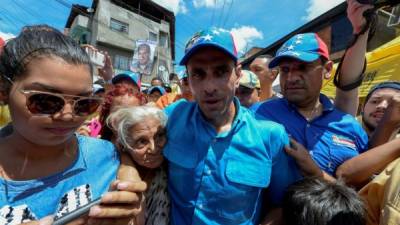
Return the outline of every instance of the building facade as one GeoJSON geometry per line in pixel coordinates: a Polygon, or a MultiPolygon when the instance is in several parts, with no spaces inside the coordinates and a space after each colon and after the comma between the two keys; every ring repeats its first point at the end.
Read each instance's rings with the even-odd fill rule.
{"type": "Polygon", "coordinates": [[[142,83],[149,83],[153,77],[160,77],[163,81],[168,82],[169,73],[173,72],[174,54],[175,16],[172,12],[150,1],[139,0],[135,1],[119,0],[94,0],[91,8],[87,8],[77,5],[73,5],[66,26],[69,35],[82,44],[89,44],[94,46],[101,51],[106,51],[111,56],[116,73],[126,70],[132,70],[137,60],[138,54],[138,43],[148,43],[152,46],[151,51],[148,56],[151,61],[145,70],[138,71],[142,74],[142,83]]]}

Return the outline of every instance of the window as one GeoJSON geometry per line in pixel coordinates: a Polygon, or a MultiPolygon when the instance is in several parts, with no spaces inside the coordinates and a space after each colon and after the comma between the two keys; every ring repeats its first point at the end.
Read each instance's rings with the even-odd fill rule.
{"type": "Polygon", "coordinates": [[[168,48],[168,34],[164,32],[160,32],[159,41],[159,46],[164,48],[168,48]]]}
{"type": "Polygon", "coordinates": [[[114,64],[114,68],[122,70],[129,70],[130,60],[128,57],[121,56],[119,55],[115,55],[114,64]]]}
{"type": "Polygon", "coordinates": [[[157,34],[152,32],[149,32],[149,40],[152,41],[157,42],[157,38],[158,40],[157,35],[157,34]]]}
{"type": "Polygon", "coordinates": [[[115,19],[111,18],[110,24],[110,28],[115,31],[121,32],[128,33],[129,25],[129,24],[119,21],[115,19]]]}

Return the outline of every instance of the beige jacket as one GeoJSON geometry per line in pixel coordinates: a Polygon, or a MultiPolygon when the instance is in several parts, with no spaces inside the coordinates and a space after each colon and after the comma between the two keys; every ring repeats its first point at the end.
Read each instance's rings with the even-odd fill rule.
{"type": "Polygon", "coordinates": [[[360,194],[366,202],[366,206],[368,215],[367,222],[368,225],[400,225],[400,157],[386,167],[384,171],[382,172],[363,188],[360,190],[360,194]]]}

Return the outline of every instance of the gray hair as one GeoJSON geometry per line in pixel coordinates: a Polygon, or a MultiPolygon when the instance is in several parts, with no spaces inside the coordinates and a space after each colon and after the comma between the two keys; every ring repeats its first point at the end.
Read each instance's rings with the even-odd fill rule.
{"type": "Polygon", "coordinates": [[[130,128],[138,123],[143,121],[149,117],[154,118],[160,121],[161,126],[164,128],[167,122],[167,117],[165,113],[160,109],[154,106],[144,105],[146,106],[136,106],[119,108],[119,109],[109,115],[107,119],[107,125],[115,131],[117,132],[117,141],[125,148],[130,148],[130,147],[127,141],[130,137],[129,132],[130,128]]]}

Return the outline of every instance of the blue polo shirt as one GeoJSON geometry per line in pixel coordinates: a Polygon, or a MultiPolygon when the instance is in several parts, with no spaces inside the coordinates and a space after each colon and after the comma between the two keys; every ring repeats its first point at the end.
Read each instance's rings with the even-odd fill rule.
{"type": "Polygon", "coordinates": [[[334,175],[337,167],[347,160],[363,152],[367,149],[368,137],[363,129],[354,117],[335,108],[328,98],[321,93],[320,100],[323,106],[323,111],[321,115],[309,122],[298,112],[296,107],[288,102],[285,98],[268,101],[262,104],[256,112],[270,120],[274,121],[283,125],[288,133],[297,141],[306,147],[309,151],[314,160],[319,166],[323,170],[332,175],[334,175]]]}
{"type": "Polygon", "coordinates": [[[288,137],[281,125],[268,121],[257,121],[251,111],[241,106],[239,102],[235,97],[235,104],[237,112],[230,131],[218,134],[212,125],[204,119],[196,102],[179,101],[168,107],[166,111],[169,115],[167,127],[168,142],[164,149],[164,155],[169,161],[169,170],[168,185],[171,201],[171,224],[175,225],[246,224],[258,224],[261,201],[264,188],[268,187],[269,203],[279,205],[285,190],[288,185],[301,178],[299,171],[294,161],[285,154],[283,150],[284,145],[288,144],[288,137]]]}
{"type": "Polygon", "coordinates": [[[49,215],[59,217],[80,207],[87,204],[92,200],[99,198],[103,194],[108,191],[110,183],[116,178],[118,168],[120,163],[118,155],[113,144],[107,141],[77,135],[79,149],[76,160],[65,170],[46,177],[30,180],[19,181],[0,179],[0,224],[18,224],[34,220],[37,220],[49,215]]]}

